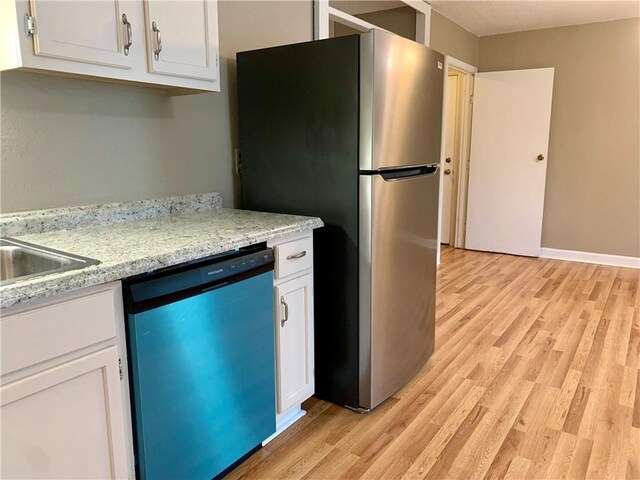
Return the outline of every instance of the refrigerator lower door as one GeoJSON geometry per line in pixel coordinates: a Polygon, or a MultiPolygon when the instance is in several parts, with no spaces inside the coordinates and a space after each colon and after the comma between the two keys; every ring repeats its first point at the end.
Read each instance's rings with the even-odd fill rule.
{"type": "Polygon", "coordinates": [[[434,350],[438,191],[440,183],[436,168],[431,167],[414,176],[409,172],[404,173],[360,175],[360,323],[360,373],[359,393],[361,407],[369,409],[375,407],[396,392],[420,370],[434,350]]]}

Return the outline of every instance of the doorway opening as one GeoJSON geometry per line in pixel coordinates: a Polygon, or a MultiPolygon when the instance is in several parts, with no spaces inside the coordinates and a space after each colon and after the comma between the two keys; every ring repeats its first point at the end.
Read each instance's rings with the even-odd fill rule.
{"type": "Polygon", "coordinates": [[[447,245],[458,248],[464,248],[465,236],[471,128],[473,83],[477,68],[449,56],[445,56],[445,75],[443,121],[440,198],[439,239],[439,245],[447,245]]]}

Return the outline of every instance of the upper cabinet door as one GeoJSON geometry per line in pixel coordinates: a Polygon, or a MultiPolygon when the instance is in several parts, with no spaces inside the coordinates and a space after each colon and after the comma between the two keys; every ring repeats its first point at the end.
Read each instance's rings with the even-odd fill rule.
{"type": "Polygon", "coordinates": [[[137,17],[134,3],[130,1],[109,0],[89,1],[66,1],[30,0],[31,14],[35,21],[34,44],[34,55],[127,69],[133,68],[133,58],[125,53],[125,47],[131,36],[131,28],[124,22],[123,14],[127,16],[127,22],[131,22],[132,17],[137,17]],[[127,13],[127,9],[133,10],[127,13]]]}
{"type": "Polygon", "coordinates": [[[184,0],[178,1],[156,0],[144,0],[145,5],[148,63],[150,72],[174,76],[218,82],[218,54],[217,0],[184,0]]]}

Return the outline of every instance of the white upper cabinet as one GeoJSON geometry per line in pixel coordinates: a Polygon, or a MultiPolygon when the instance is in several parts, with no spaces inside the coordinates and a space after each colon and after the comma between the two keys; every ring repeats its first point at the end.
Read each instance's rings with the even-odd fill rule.
{"type": "Polygon", "coordinates": [[[217,0],[68,0],[62,1],[40,0],[0,0],[0,70],[25,69],[93,77],[203,91],[220,91],[218,54],[217,0]]]}
{"type": "Polygon", "coordinates": [[[195,1],[189,0],[177,2],[162,0],[144,0],[145,9],[147,40],[147,56],[150,72],[211,81],[218,80],[218,54],[217,9],[215,3],[204,0],[195,1]]]}
{"type": "MultiPolygon", "coordinates": [[[[103,1],[65,1],[31,0],[31,14],[33,19],[33,45],[35,55],[128,69],[134,68],[133,57],[129,56],[129,50],[125,51],[128,35],[132,35],[131,23],[133,12],[126,12],[126,3],[117,0],[103,1]],[[123,18],[129,25],[128,30],[123,18]]],[[[128,6],[133,7],[130,1],[128,6]]]]}

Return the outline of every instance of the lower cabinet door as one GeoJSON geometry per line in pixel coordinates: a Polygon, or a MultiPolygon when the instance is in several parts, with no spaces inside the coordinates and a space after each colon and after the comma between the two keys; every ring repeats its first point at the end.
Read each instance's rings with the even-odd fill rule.
{"type": "Polygon", "coordinates": [[[314,361],[313,342],[312,275],[308,274],[275,287],[276,297],[276,339],[277,387],[278,413],[282,413],[310,397],[314,392],[314,361]]]}
{"type": "Polygon", "coordinates": [[[54,479],[127,478],[127,466],[122,402],[117,350],[115,346],[99,351],[0,387],[1,411],[1,477],[15,479],[25,478],[54,479]]]}

